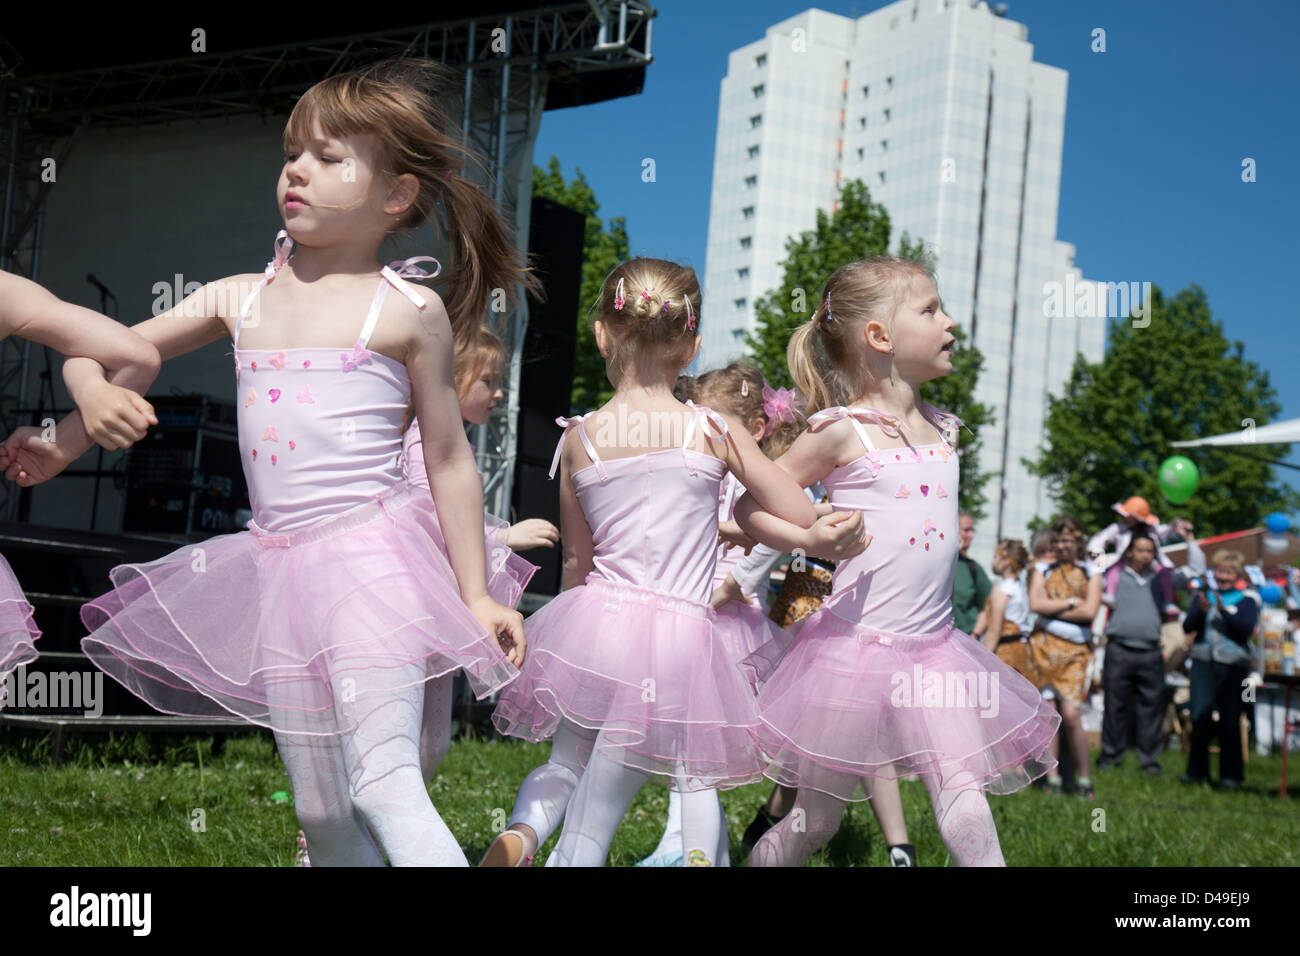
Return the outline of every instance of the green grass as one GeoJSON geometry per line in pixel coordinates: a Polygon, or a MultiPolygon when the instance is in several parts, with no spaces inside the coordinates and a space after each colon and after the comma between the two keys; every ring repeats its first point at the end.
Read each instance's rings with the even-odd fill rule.
{"type": "MultiPolygon", "coordinates": [[[[211,737],[71,736],[62,766],[51,767],[48,738],[37,732],[0,729],[0,865],[80,866],[287,866],[292,862],[297,824],[291,804],[272,801],[272,794],[290,787],[269,737],[255,734],[230,738],[223,754],[213,755],[211,737]],[[205,828],[197,831],[195,809],[201,809],[205,828]]],[[[1300,814],[1277,797],[1281,758],[1250,756],[1244,789],[1236,794],[1178,784],[1186,758],[1171,750],[1163,756],[1165,775],[1153,779],[1140,771],[1132,754],[1125,766],[1095,775],[1099,798],[1093,803],[1031,789],[990,800],[1008,865],[1109,866],[1300,865],[1300,814]]],[[[463,738],[456,741],[429,793],[472,863],[476,863],[510,810],[519,782],[548,755],[548,746],[463,738]]],[[[885,846],[868,804],[852,805],[836,838],[810,862],[815,866],[887,866],[885,846]]],[[[658,842],[667,808],[667,788],[650,784],[637,797],[614,842],[609,865],[629,866],[650,852],[658,842]]],[[[949,865],[923,785],[911,780],[901,786],[910,837],[924,866],[949,865]]],[[[723,793],[735,858],[736,842],[769,790],[766,783],[723,793]]],[[[540,865],[556,843],[552,837],[533,865],[540,865]]],[[[1300,761],[1293,761],[1293,785],[1300,790],[1300,761]]]]}

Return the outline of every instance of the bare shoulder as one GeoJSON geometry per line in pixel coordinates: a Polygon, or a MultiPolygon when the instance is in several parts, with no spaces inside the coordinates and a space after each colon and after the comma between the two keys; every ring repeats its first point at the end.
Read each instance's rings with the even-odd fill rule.
{"type": "Polygon", "coordinates": [[[441,296],[431,289],[404,282],[404,286],[423,303],[422,307],[394,288],[389,291],[371,342],[371,347],[404,361],[414,352],[427,355],[450,354],[453,346],[453,334],[450,320],[441,296]]]}
{"type": "Polygon", "coordinates": [[[851,421],[847,418],[837,418],[810,427],[798,437],[791,451],[798,447],[802,455],[833,463],[833,467],[843,466],[861,457],[866,451],[851,421]]]}

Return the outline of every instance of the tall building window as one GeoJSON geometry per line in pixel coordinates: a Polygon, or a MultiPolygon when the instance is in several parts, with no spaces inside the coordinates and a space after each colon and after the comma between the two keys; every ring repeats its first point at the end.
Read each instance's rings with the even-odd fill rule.
{"type": "Polygon", "coordinates": [[[863,116],[859,118],[860,128],[865,130],[867,127],[867,117],[863,116]]]}
{"type": "Polygon", "coordinates": [[[750,274],[750,270],[749,267],[742,267],[737,270],[737,276],[738,280],[743,280],[748,278],[750,274]]]}
{"type": "Polygon", "coordinates": [[[888,141],[889,140],[885,139],[881,141],[881,148],[882,152],[887,151],[888,147],[888,141]]]}
{"type": "Polygon", "coordinates": [[[879,182],[883,185],[886,181],[886,175],[885,171],[881,170],[882,171],[878,171],[879,182]]]}
{"type": "Polygon", "coordinates": [[[760,54],[755,57],[755,68],[762,68],[766,63],[767,59],[766,54],[760,54]]]}
{"type": "Polygon", "coordinates": [[[745,330],[743,329],[733,329],[732,331],[733,341],[737,343],[743,343],[745,336],[745,330]]]}
{"type": "Polygon", "coordinates": [[[765,91],[765,84],[758,84],[752,87],[752,93],[754,98],[759,98],[763,96],[765,91]]]}
{"type": "Polygon", "coordinates": [[[747,149],[748,158],[752,159],[757,157],[761,148],[757,145],[750,145],[747,149]]]}
{"type": "Polygon", "coordinates": [[[733,300],[733,305],[736,310],[742,310],[746,308],[747,304],[747,299],[742,297],[743,298],[737,298],[733,300]]]}
{"type": "Polygon", "coordinates": [[[750,116],[751,129],[755,129],[760,127],[762,122],[762,118],[761,114],[750,116]]]}
{"type": "Polygon", "coordinates": [[[752,237],[747,236],[740,238],[739,242],[741,249],[747,249],[751,248],[752,242],[752,237]]]}
{"type": "Polygon", "coordinates": [[[886,79],[886,83],[887,89],[892,90],[893,86],[893,77],[889,75],[886,79]]]}
{"type": "Polygon", "coordinates": [[[867,98],[869,95],[869,85],[862,85],[862,94],[863,98],[867,98]]]}
{"type": "Polygon", "coordinates": [[[863,160],[865,151],[864,148],[858,148],[856,152],[857,152],[857,157],[859,161],[863,160]]]}
{"type": "Polygon", "coordinates": [[[755,188],[757,184],[757,176],[753,175],[745,177],[744,183],[746,188],[755,188]]]}
{"type": "Polygon", "coordinates": [[[752,206],[742,208],[742,215],[744,219],[753,219],[755,212],[755,207],[752,206]]]}
{"type": "Polygon", "coordinates": [[[885,108],[883,111],[885,121],[888,122],[891,118],[891,112],[889,108],[885,108]]]}

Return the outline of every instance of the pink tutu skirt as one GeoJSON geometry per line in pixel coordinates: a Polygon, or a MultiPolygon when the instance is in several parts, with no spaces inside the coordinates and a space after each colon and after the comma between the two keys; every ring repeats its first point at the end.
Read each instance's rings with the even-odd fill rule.
{"type": "Polygon", "coordinates": [[[258,530],[218,537],[147,564],[118,566],[110,575],[117,588],[85,605],[81,618],[91,633],[82,642],[83,650],[99,667],[158,710],[171,714],[237,717],[288,734],[333,735],[352,733],[368,701],[377,705],[403,689],[463,668],[476,695],[487,696],[519,675],[493,636],[488,634],[462,602],[428,493],[402,485],[363,505],[300,531],[278,534],[258,530]]]}
{"type": "Polygon", "coordinates": [[[764,658],[775,659],[785,652],[794,639],[791,634],[771,621],[766,612],[761,606],[732,599],[715,610],[719,637],[725,652],[750,680],[754,686],[758,683],[751,664],[746,660],[760,651],[764,658]]]}
{"type": "Polygon", "coordinates": [[[729,647],[743,640],[737,626],[720,622],[710,606],[660,592],[589,578],[587,584],[563,592],[527,620],[528,654],[519,678],[503,691],[492,720],[500,732],[535,742],[551,738],[562,720],[602,732],[597,744],[610,759],[637,770],[669,777],[670,787],[686,790],[735,787],[759,780],[766,762],[752,738],[757,726],[753,695],[729,647]]]}
{"type": "MultiPolygon", "coordinates": [[[[529,582],[539,568],[515,553],[508,545],[509,524],[491,515],[485,515],[485,551],[488,594],[498,603],[511,608],[516,608],[529,582]]],[[[441,548],[445,553],[446,547],[439,527],[437,537],[441,548]]]]}
{"type": "Polygon", "coordinates": [[[32,606],[27,602],[22,589],[5,560],[0,556],[0,681],[12,670],[36,659],[38,655],[33,643],[41,635],[34,622],[32,606]]]}
{"type": "Polygon", "coordinates": [[[780,785],[818,790],[846,801],[869,799],[860,788],[865,777],[894,778],[923,774],[937,775],[943,787],[1009,794],[1055,767],[1049,748],[1061,719],[1028,681],[967,635],[951,627],[929,635],[909,637],[888,634],[848,621],[823,608],[795,626],[793,643],[783,654],[776,645],[761,649],[745,662],[760,684],[757,741],[772,761],[766,775],[780,785]]]}

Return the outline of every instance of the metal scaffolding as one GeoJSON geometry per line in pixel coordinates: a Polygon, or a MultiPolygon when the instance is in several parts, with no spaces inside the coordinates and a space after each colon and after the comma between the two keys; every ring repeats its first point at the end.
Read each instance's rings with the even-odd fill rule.
{"type": "MultiPolygon", "coordinates": [[[[580,89],[583,75],[609,73],[611,91],[617,71],[642,70],[651,62],[651,23],[657,11],[641,0],[588,0],[442,22],[173,59],[24,76],[20,51],[0,40],[0,157],[6,170],[0,230],[0,268],[38,279],[44,201],[56,184],[46,172],[50,158],[61,171],[82,131],[244,115],[288,114],[296,97],[324,76],[389,56],[422,56],[464,73],[464,99],[460,107],[462,132],[487,162],[487,186],[515,225],[519,247],[527,251],[533,148],[548,95],[555,105],[575,105],[639,90],[639,75],[628,89],[605,92],[580,89]]],[[[515,456],[514,438],[522,344],[529,317],[521,289],[518,304],[502,315],[486,316],[504,337],[511,355],[507,397],[474,436],[480,469],[485,475],[485,507],[494,514],[509,517],[515,456]]],[[[0,343],[0,434],[8,434],[32,410],[28,404],[33,347],[12,337],[0,343]]],[[[0,517],[16,518],[18,496],[9,483],[0,482],[0,517]]]]}

